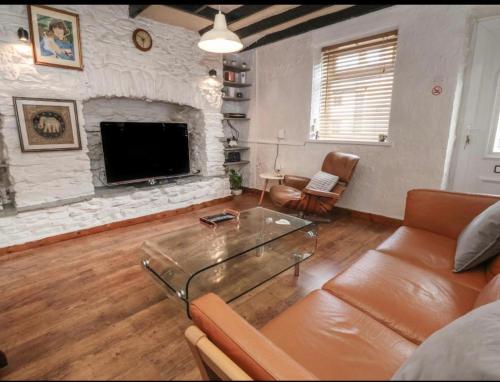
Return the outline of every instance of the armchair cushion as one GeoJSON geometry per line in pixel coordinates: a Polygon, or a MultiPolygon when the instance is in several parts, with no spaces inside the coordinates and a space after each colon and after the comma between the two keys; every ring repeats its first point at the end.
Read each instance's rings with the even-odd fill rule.
{"type": "Polygon", "coordinates": [[[321,171],[319,171],[313,176],[311,180],[306,187],[307,189],[312,190],[324,192],[330,192],[337,183],[339,181],[339,177],[335,175],[321,171]]]}

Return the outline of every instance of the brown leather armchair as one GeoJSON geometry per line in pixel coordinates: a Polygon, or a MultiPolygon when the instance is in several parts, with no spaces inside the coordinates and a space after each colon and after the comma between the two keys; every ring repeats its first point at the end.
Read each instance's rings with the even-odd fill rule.
{"type": "Polygon", "coordinates": [[[329,152],[325,158],[321,170],[325,172],[339,176],[339,181],[330,192],[326,192],[318,191],[306,188],[310,180],[309,178],[289,175],[285,175],[283,184],[274,186],[270,190],[270,197],[275,204],[281,207],[300,211],[300,213],[325,215],[330,213],[336,203],[342,195],[351,179],[359,159],[358,155],[338,152],[329,152]]]}

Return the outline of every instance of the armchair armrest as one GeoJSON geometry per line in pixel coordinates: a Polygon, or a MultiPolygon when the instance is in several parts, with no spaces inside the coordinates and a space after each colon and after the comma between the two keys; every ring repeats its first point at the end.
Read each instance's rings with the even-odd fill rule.
{"type": "Polygon", "coordinates": [[[500,196],[450,192],[438,190],[422,189],[410,190],[407,194],[404,221],[404,225],[422,229],[446,236],[456,240],[462,231],[474,218],[491,205],[500,200],[500,196]]]}
{"type": "Polygon", "coordinates": [[[195,324],[208,338],[219,349],[233,362],[252,378],[258,380],[317,380],[317,378],[303,367],[235,312],[222,300],[212,292],[193,301],[189,307],[192,318],[195,324]]]}
{"type": "Polygon", "coordinates": [[[288,186],[301,190],[306,187],[309,182],[310,182],[310,178],[298,176],[289,175],[285,175],[284,178],[283,183],[287,186],[288,186]]]}
{"type": "Polygon", "coordinates": [[[334,199],[338,199],[340,198],[340,194],[332,192],[322,191],[306,188],[305,187],[302,191],[303,193],[311,195],[320,197],[324,197],[334,199]]]}

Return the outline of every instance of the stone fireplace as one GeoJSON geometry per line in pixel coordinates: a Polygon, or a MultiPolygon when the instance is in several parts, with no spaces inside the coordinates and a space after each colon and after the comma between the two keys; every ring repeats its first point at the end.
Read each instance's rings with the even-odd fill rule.
{"type": "Polygon", "coordinates": [[[149,102],[128,98],[93,98],[83,103],[83,114],[86,122],[85,127],[87,138],[88,152],[94,187],[102,187],[106,185],[106,177],[100,131],[100,122],[104,121],[123,122],[176,122],[187,123],[189,138],[189,150],[191,173],[204,175],[205,151],[206,147],[203,126],[203,113],[199,110],[189,106],[163,102],[149,102]]]}
{"type": "MultiPolygon", "coordinates": [[[[221,75],[221,62],[218,56],[205,53],[197,48],[198,34],[184,29],[144,19],[129,19],[127,5],[69,5],[59,7],[80,14],[84,69],[80,71],[34,65],[31,50],[18,41],[14,33],[0,36],[0,76],[3,86],[0,96],[0,144],[3,159],[7,166],[7,185],[13,196],[16,209],[5,209],[0,216],[0,247],[16,244],[62,233],[186,206],[224,197],[230,194],[228,179],[224,176],[221,113],[220,83],[208,77],[208,70],[214,68],[221,75]],[[99,124],[101,120],[130,121],[180,121],[189,123],[191,166],[200,175],[171,183],[149,187],[128,186],[110,189],[104,187],[102,151],[100,144],[99,124]],[[21,152],[12,100],[12,96],[76,100],[83,150],[25,153],[21,152]],[[154,39],[153,48],[150,52],[140,52],[131,44],[130,37],[135,27],[151,31],[154,39]]],[[[29,26],[24,5],[12,5],[0,15],[0,24],[9,29],[29,26]]]]}

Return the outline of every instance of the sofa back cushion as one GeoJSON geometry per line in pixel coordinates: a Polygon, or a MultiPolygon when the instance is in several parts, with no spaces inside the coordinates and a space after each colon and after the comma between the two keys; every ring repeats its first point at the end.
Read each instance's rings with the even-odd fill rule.
{"type": "Polygon", "coordinates": [[[393,376],[391,380],[500,380],[500,364],[499,360],[500,346],[500,300],[475,309],[434,333],[422,343],[393,376]]]}
{"type": "Polygon", "coordinates": [[[500,274],[492,279],[482,290],[478,296],[475,302],[474,307],[475,308],[500,300],[500,274]]]}
{"type": "Polygon", "coordinates": [[[500,200],[500,196],[473,194],[457,193],[437,190],[421,189],[408,191],[407,195],[404,224],[411,227],[427,230],[456,240],[464,228],[478,215],[491,205],[500,200]]]}
{"type": "Polygon", "coordinates": [[[465,228],[458,237],[455,258],[455,271],[458,272],[467,270],[499,254],[500,252],[500,201],[490,206],[473,219],[465,228]]]}

